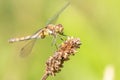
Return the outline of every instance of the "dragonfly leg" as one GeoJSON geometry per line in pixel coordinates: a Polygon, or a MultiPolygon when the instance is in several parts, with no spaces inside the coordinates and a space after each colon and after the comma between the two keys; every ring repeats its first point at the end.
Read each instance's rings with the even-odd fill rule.
{"type": "Polygon", "coordinates": [[[53,38],[51,46],[52,44],[52,46],[56,44],[57,35],[53,35],[53,38]]]}
{"type": "Polygon", "coordinates": [[[66,39],[67,35],[63,34],[62,35],[58,35],[58,36],[60,39],[60,40],[64,41],[63,37],[65,37],[66,39]]]}
{"type": "Polygon", "coordinates": [[[56,42],[55,45],[56,49],[58,49],[58,46],[56,42]]]}
{"type": "Polygon", "coordinates": [[[60,35],[67,37],[65,36],[69,36],[63,33],[60,35]]]}

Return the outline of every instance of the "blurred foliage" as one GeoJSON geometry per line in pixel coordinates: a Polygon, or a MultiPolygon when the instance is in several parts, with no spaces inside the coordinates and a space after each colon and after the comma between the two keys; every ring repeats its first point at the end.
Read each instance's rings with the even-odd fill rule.
{"type": "MultiPolygon", "coordinates": [[[[78,37],[81,39],[82,43],[81,49],[79,49],[79,51],[74,57],[72,56],[70,61],[69,61],[64,64],[64,67],[60,73],[58,73],[56,77],[49,77],[48,80],[102,80],[105,67],[110,64],[114,66],[115,72],[115,76],[114,80],[120,80],[120,75],[119,77],[120,71],[120,26],[120,1],[118,0],[71,0],[71,5],[62,13],[57,21],[57,23],[61,23],[64,27],[65,28],[64,32],[69,35],[76,37],[78,37]]],[[[12,44],[8,44],[7,40],[12,37],[16,37],[23,36],[34,33],[36,31],[40,28],[44,27],[45,24],[48,19],[58,11],[64,5],[66,1],[62,0],[33,0],[0,0],[0,55],[0,80],[40,80],[44,72],[45,67],[45,63],[47,59],[50,55],[52,55],[56,48],[51,46],[52,38],[53,37],[47,37],[46,39],[42,40],[38,40],[35,45],[32,52],[28,57],[22,58],[18,56],[20,48],[27,42],[20,42],[12,44]]]]}

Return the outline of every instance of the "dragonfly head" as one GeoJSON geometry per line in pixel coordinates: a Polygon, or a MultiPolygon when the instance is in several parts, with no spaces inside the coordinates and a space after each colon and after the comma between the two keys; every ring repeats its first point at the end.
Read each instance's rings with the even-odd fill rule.
{"type": "Polygon", "coordinates": [[[63,29],[64,29],[62,25],[63,24],[59,24],[55,26],[55,30],[57,34],[58,33],[62,35],[63,33],[63,29]]]}

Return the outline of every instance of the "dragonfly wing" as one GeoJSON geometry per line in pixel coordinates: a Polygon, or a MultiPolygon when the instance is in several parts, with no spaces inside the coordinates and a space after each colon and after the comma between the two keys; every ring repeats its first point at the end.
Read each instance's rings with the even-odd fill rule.
{"type": "Polygon", "coordinates": [[[23,48],[21,48],[20,52],[20,56],[23,57],[28,56],[31,52],[34,45],[36,41],[36,39],[34,39],[32,40],[25,45],[24,44],[23,48]]]}
{"type": "MultiPolygon", "coordinates": [[[[48,20],[45,25],[46,26],[50,24],[55,24],[59,16],[70,4],[70,2],[67,2],[58,12],[49,19],[48,20]]],[[[40,28],[38,31],[37,30],[35,34],[41,30],[40,28]]]]}
{"type": "Polygon", "coordinates": [[[70,2],[67,2],[56,14],[49,19],[48,20],[46,24],[46,25],[55,23],[57,20],[60,14],[69,6],[70,2]]]}
{"type": "Polygon", "coordinates": [[[57,13],[55,16],[49,19],[48,20],[46,24],[46,25],[51,24],[57,23],[56,22],[59,16],[57,13]]]}

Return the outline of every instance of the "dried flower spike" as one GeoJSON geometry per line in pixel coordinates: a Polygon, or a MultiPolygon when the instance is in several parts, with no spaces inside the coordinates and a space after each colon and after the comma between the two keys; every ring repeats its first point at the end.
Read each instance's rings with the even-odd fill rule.
{"type": "Polygon", "coordinates": [[[46,80],[49,75],[55,76],[55,74],[59,72],[59,70],[60,72],[62,67],[63,67],[64,60],[65,61],[69,60],[69,56],[72,55],[74,55],[76,51],[77,48],[80,48],[81,43],[79,38],[68,37],[66,41],[61,44],[58,49],[54,54],[54,55],[49,58],[46,63],[46,69],[45,73],[42,78],[42,80],[46,80]]]}

